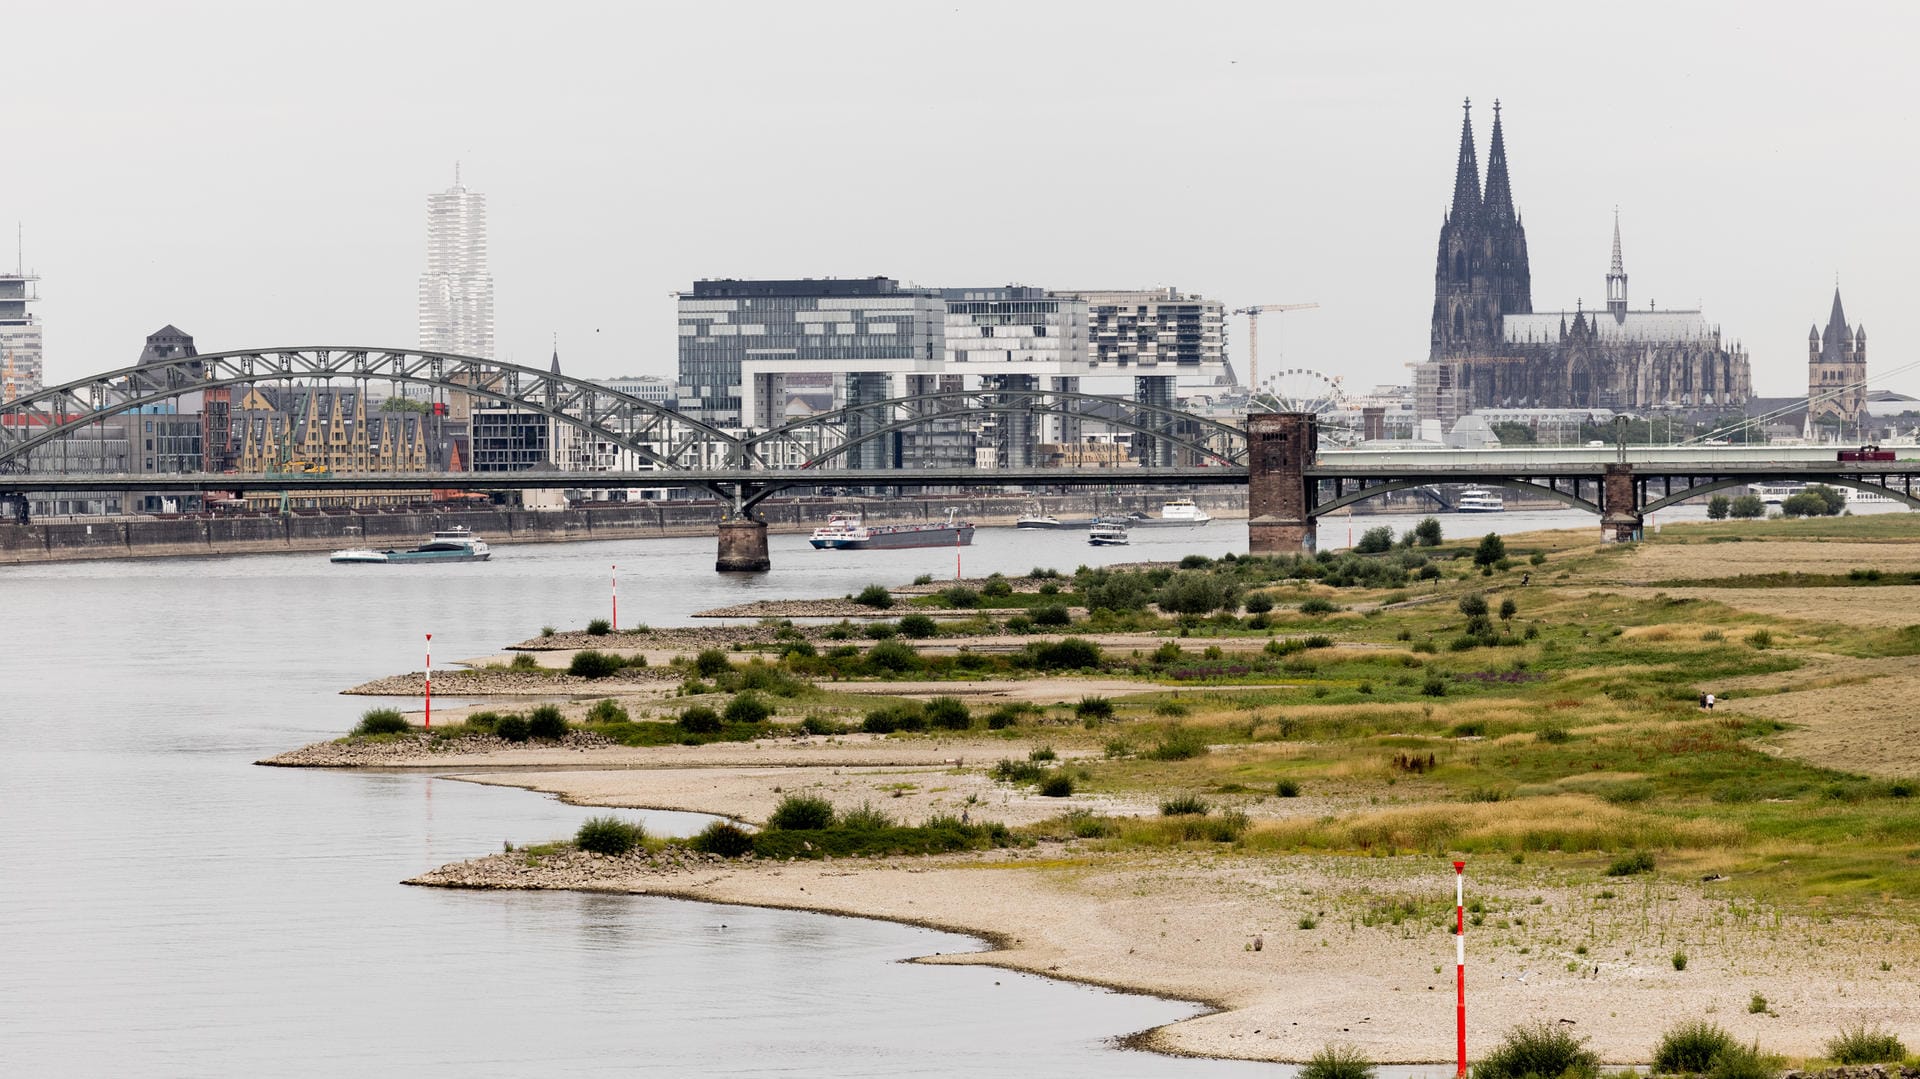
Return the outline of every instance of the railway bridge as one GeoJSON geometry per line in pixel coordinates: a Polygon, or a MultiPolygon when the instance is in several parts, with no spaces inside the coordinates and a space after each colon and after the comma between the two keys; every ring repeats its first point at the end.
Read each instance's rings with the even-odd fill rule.
{"type": "Polygon", "coordinates": [[[1912,482],[1920,461],[1840,461],[1832,448],[1716,446],[1439,451],[1322,449],[1318,421],[1311,413],[1256,414],[1240,427],[1124,398],[1071,392],[982,388],[860,403],[768,430],[724,431],[652,402],[556,373],[483,359],[394,348],[307,346],[212,353],[113,370],[0,404],[0,501],[24,522],[29,493],[46,491],[285,492],[447,489],[622,488],[671,485],[710,491],[721,499],[718,570],[766,569],[766,526],[754,507],[777,492],[821,488],[1140,487],[1247,486],[1252,554],[1311,550],[1319,517],[1382,494],[1442,484],[1475,484],[1531,491],[1597,515],[1607,539],[1636,539],[1646,515],[1683,500],[1756,482],[1804,480],[1874,491],[1919,508],[1912,482]],[[542,467],[519,471],[256,473],[212,469],[183,473],[72,471],[62,468],[61,441],[125,413],[202,411],[207,443],[220,442],[212,417],[236,387],[279,386],[285,402],[318,388],[363,392],[379,382],[440,401],[456,395],[544,418],[624,455],[628,468],[586,471],[542,467]],[[1185,461],[1132,467],[1040,467],[1025,444],[1004,445],[997,468],[910,466],[904,440],[915,433],[965,430],[973,420],[988,416],[1010,421],[1000,427],[1030,432],[1042,417],[1066,433],[1094,424],[1131,433],[1146,462],[1185,461]]]}

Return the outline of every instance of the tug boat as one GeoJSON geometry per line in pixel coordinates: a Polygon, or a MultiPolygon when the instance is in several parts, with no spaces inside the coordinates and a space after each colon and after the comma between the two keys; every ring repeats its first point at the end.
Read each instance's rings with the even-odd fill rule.
{"type": "Polygon", "coordinates": [[[359,548],[334,551],[329,561],[337,564],[374,564],[487,561],[490,557],[490,546],[463,525],[434,532],[427,542],[406,550],[359,548]]]}

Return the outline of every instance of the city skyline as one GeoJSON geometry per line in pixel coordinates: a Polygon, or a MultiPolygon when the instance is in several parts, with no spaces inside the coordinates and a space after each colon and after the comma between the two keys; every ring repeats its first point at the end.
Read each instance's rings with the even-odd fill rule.
{"type": "MultiPolygon", "coordinates": [[[[1629,4],[1572,36],[1523,6],[1486,4],[1469,23],[1422,8],[1390,21],[1337,11],[1296,26],[1277,13],[1200,4],[1156,36],[1150,80],[1114,63],[1128,20],[973,3],[937,12],[829,4],[852,27],[886,14],[925,46],[913,56],[874,55],[857,72],[800,60],[787,44],[814,31],[800,13],[767,6],[724,26],[695,11],[648,15],[563,7],[520,49],[509,8],[479,6],[470,25],[346,5],[360,17],[253,17],[211,4],[129,16],[126,35],[87,45],[84,15],[53,10],[22,13],[22,28],[49,46],[23,58],[24,135],[45,149],[0,176],[0,212],[26,221],[27,269],[44,277],[49,382],[105,371],[153,324],[192,324],[209,348],[328,342],[401,345],[415,338],[405,300],[419,267],[418,196],[457,159],[492,198],[499,358],[542,367],[557,331],[572,374],[674,373],[674,290],[699,277],[891,276],[925,288],[1003,281],[1063,290],[1177,285],[1229,305],[1318,301],[1322,308],[1269,322],[1263,360],[1345,374],[1350,389],[1399,381],[1426,355],[1432,233],[1440,221],[1461,96],[1503,101],[1539,296],[1601,306],[1616,204],[1636,268],[1662,306],[1698,306],[1752,357],[1755,392],[1782,395],[1805,385],[1804,332],[1838,281],[1892,370],[1920,332],[1896,320],[1916,215],[1895,185],[1916,156],[1897,47],[1914,18],[1893,5],[1855,10],[1847,79],[1817,78],[1797,20],[1730,5],[1674,10],[1629,4]],[[136,101],[110,73],[147,48],[204,39],[235,45],[234,84],[146,79],[136,101]],[[400,74],[366,86],[308,86],[264,76],[268,65],[351,53],[400,74]],[[1032,46],[1059,59],[1003,86],[968,75],[1016,10],[1032,46]],[[716,130],[713,118],[778,93],[782,120],[745,139],[716,130]],[[998,126],[977,153],[957,149],[969,117],[1008,114],[1065,122],[998,126]],[[163,152],[172,164],[107,191],[110,159],[163,152]],[[675,48],[725,31],[726,48],[675,48]],[[1166,136],[1134,145],[1129,130],[1166,136]]],[[[1245,321],[1228,327],[1232,358],[1245,360],[1245,321]]],[[[856,48],[819,40],[829,56],[856,48]]]]}

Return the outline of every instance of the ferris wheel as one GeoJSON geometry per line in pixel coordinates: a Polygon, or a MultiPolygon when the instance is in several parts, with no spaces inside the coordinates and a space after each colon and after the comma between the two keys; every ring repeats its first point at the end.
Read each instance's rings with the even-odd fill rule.
{"type": "Polygon", "coordinates": [[[1328,376],[1310,369],[1295,368],[1281,371],[1262,379],[1253,396],[1256,403],[1283,412],[1323,413],[1338,407],[1345,398],[1340,376],[1328,376]]]}

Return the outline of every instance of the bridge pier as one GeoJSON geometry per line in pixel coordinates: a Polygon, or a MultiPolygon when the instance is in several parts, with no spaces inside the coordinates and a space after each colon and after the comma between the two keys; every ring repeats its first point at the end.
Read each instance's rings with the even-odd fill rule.
{"type": "Polygon", "coordinates": [[[1631,465],[1623,462],[1606,465],[1602,482],[1601,499],[1603,540],[1610,542],[1628,542],[1640,540],[1642,534],[1643,518],[1635,497],[1635,484],[1631,465]]]}
{"type": "Polygon", "coordinates": [[[1312,490],[1304,472],[1317,453],[1317,417],[1309,413],[1251,414],[1247,421],[1249,485],[1249,553],[1259,555],[1300,553],[1313,550],[1316,542],[1312,490]]]}
{"type": "Polygon", "coordinates": [[[744,518],[723,520],[718,526],[718,550],[716,572],[765,572],[771,568],[767,539],[767,526],[765,522],[744,518]]]}

